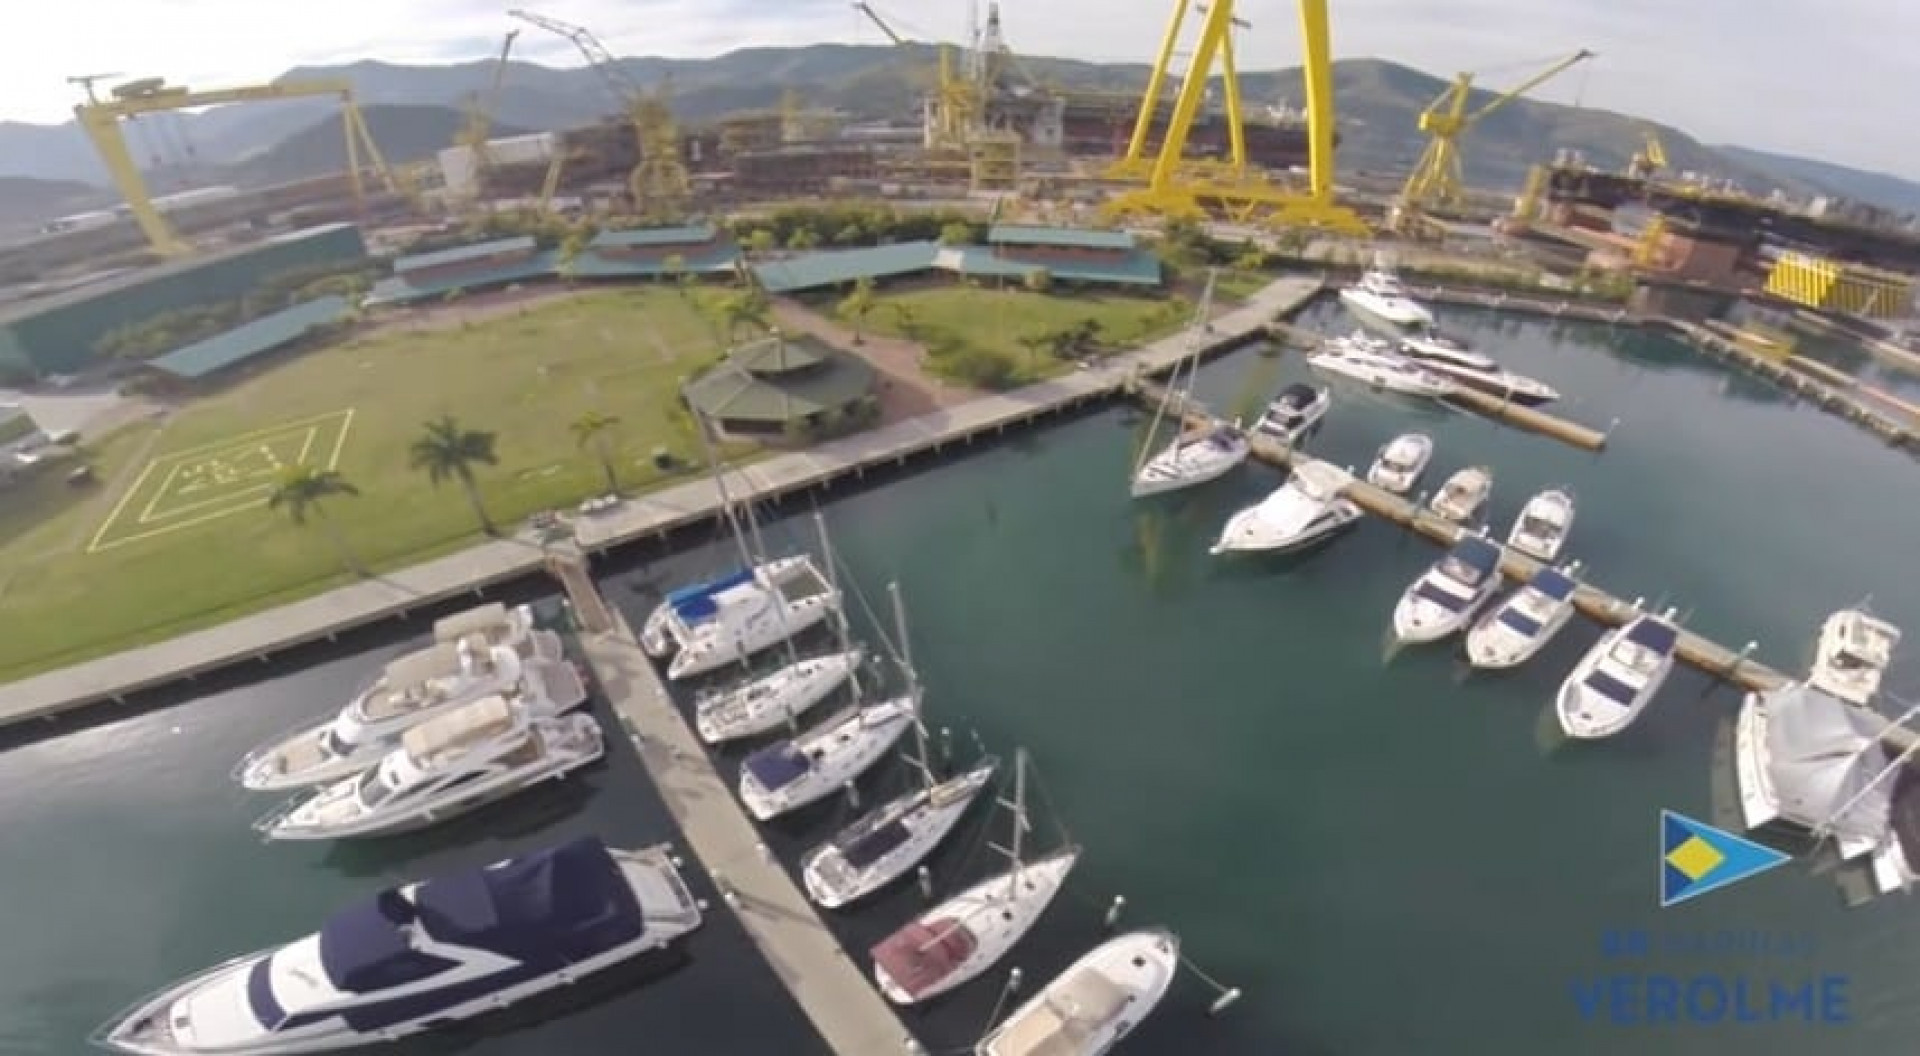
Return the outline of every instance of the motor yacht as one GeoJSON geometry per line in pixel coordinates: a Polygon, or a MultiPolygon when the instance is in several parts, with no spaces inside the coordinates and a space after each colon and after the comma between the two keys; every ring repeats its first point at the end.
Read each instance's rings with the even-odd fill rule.
{"type": "Polygon", "coordinates": [[[1184,432],[1153,457],[1141,465],[1134,475],[1130,490],[1132,497],[1143,498],[1205,483],[1218,479],[1246,461],[1251,449],[1247,434],[1237,425],[1224,424],[1184,432]]]}
{"type": "Polygon", "coordinates": [[[701,739],[711,745],[760,735],[793,721],[832,695],[851,678],[863,661],[863,651],[857,648],[796,660],[769,673],[726,688],[705,692],[696,698],[695,725],[701,739]]]}
{"type": "Polygon", "coordinates": [[[1433,439],[1426,434],[1416,432],[1399,435],[1381,447],[1367,473],[1368,482],[1397,495],[1404,495],[1410,492],[1424,473],[1431,459],[1434,449],[1433,439]]]}
{"type": "Polygon", "coordinates": [[[1368,350],[1350,343],[1343,345],[1330,344],[1321,351],[1308,356],[1307,361],[1310,367],[1320,373],[1348,379],[1376,390],[1407,396],[1437,398],[1451,394],[1457,389],[1453,382],[1419,365],[1412,360],[1392,353],[1368,350]]]}
{"type": "Polygon", "coordinates": [[[270,841],[303,841],[388,835],[425,828],[548,780],[558,780],[600,758],[605,751],[600,726],[585,713],[533,718],[524,706],[495,695],[457,708],[406,731],[398,747],[365,772],[329,785],[261,819],[254,827],[270,841]]]}
{"type": "Polygon", "coordinates": [[[1560,487],[1543,491],[1529,499],[1514,522],[1508,537],[1508,545],[1519,552],[1545,563],[1556,561],[1575,520],[1575,502],[1571,492],[1560,487]]]}
{"type": "Polygon", "coordinates": [[[1388,269],[1377,267],[1366,271],[1355,284],[1341,289],[1339,296],[1343,303],[1363,316],[1382,321],[1397,327],[1429,327],[1434,321],[1431,311],[1414,299],[1399,278],[1388,269]]]}
{"type": "Polygon", "coordinates": [[[1816,657],[1808,678],[1810,683],[1843,700],[1856,705],[1867,705],[1878,692],[1883,675],[1902,636],[1898,627],[1871,614],[1862,607],[1842,610],[1831,615],[1823,624],[1816,647],[1816,657]]]}
{"type": "Polygon", "coordinates": [[[1470,348],[1463,340],[1429,330],[1404,336],[1399,350],[1427,369],[1449,379],[1461,387],[1473,389],[1522,406],[1538,406],[1560,399],[1559,392],[1544,382],[1506,370],[1491,358],[1470,348]]]}
{"type": "Polygon", "coordinates": [[[839,610],[841,594],[816,566],[812,558],[803,554],[769,561],[713,582],[675,591],[648,618],[642,631],[643,647],[658,655],[673,654],[667,669],[668,678],[679,680],[704,674],[736,662],[812,628],[839,610]]]}
{"type": "Polygon", "coordinates": [[[1168,991],[1180,965],[1179,941],[1171,931],[1153,929],[1130,932],[1108,941],[1086,954],[1003,1021],[975,1046],[975,1056],[1102,1056],[1152,1012],[1168,991]]]}
{"type": "Polygon", "coordinates": [[[1217,555],[1229,552],[1283,553],[1303,549],[1325,539],[1361,518],[1363,510],[1343,496],[1343,490],[1353,478],[1338,466],[1318,460],[1304,460],[1296,465],[1286,482],[1260,502],[1239,511],[1228,520],[1210,553],[1217,555]]]}
{"type": "Polygon", "coordinates": [[[1493,482],[1493,471],[1487,466],[1472,466],[1457,471],[1444,482],[1429,504],[1433,512],[1457,524],[1471,524],[1478,516],[1488,500],[1493,482]]]}
{"type": "Polygon", "coordinates": [[[1570,737],[1582,739],[1608,738],[1624,730],[1644,711],[1671,672],[1679,634],[1672,621],[1676,611],[1671,609],[1661,616],[1641,615],[1603,636],[1568,675],[1558,691],[1556,707],[1562,729],[1570,737]]]}
{"type": "Polygon", "coordinates": [[[909,1005],[941,995],[975,978],[1003,958],[1032,927],[1054,899],[1079,856],[1079,848],[1070,846],[1028,863],[1021,858],[1027,824],[1025,797],[1026,754],[1023,749],[1016,755],[1014,799],[1008,805],[1013,817],[1013,838],[1002,850],[1011,866],[1005,872],[982,881],[927,910],[872,948],[875,981],[883,994],[896,1004],[909,1005]]]}
{"type": "Polygon", "coordinates": [[[754,819],[764,821],[822,800],[849,784],[880,760],[908,730],[916,718],[917,703],[910,695],[848,710],[795,737],[753,752],[742,761],[738,793],[754,819]]]}
{"type": "Polygon", "coordinates": [[[284,790],[334,781],[363,769],[394,748],[403,732],[450,710],[489,696],[513,694],[538,715],[558,715],[585,703],[588,693],[579,672],[564,657],[564,649],[553,631],[533,631],[521,649],[484,645],[480,635],[470,635],[455,642],[442,643],[392,661],[374,682],[336,715],[279,737],[247,754],[236,767],[236,780],[251,790],[284,790]]]}
{"type": "Polygon", "coordinates": [[[1396,640],[1402,643],[1425,643],[1439,640],[1466,627],[1499,588],[1501,551],[1498,545],[1481,536],[1471,535],[1461,537],[1452,549],[1409,586],[1395,606],[1391,623],[1396,640]]]}
{"type": "Polygon", "coordinates": [[[1490,611],[1469,630],[1466,639],[1466,651],[1472,666],[1484,670],[1508,669],[1524,663],[1531,658],[1565,627],[1575,613],[1574,597],[1578,584],[1575,578],[1581,565],[1576,560],[1563,569],[1543,568],[1531,580],[1490,611]]]}
{"type": "Polygon", "coordinates": [[[147,997],[97,1032],[93,1040],[106,1049],[135,1056],[279,1056],[335,1050],[397,1039],[471,1018],[569,984],[673,941],[700,926],[702,914],[665,847],[636,851],[612,850],[590,837],[500,862],[394,888],[334,914],[315,934],[208,968],[147,997]]]}
{"type": "Polygon", "coordinates": [[[865,814],[806,855],[801,862],[801,877],[811,900],[825,908],[841,908],[870,895],[907,874],[938,847],[991,782],[999,761],[990,757],[971,768],[943,781],[933,781],[930,772],[924,771],[915,789],[865,814]]]}
{"type": "Polygon", "coordinates": [[[1792,683],[1768,692],[1746,694],[1735,724],[1735,771],[1743,823],[1749,830],[1780,823],[1836,836],[1843,857],[1854,857],[1871,850],[1888,833],[1894,781],[1880,779],[1887,767],[1897,764],[1881,741],[1887,722],[1883,717],[1809,683],[1792,683]]]}
{"type": "Polygon", "coordinates": [[[1324,417],[1331,403],[1329,391],[1323,387],[1318,388],[1299,383],[1287,385],[1269,404],[1256,424],[1254,433],[1278,440],[1290,446],[1296,446],[1324,417]]]}
{"type": "Polygon", "coordinates": [[[434,625],[435,642],[456,642],[478,635],[488,645],[519,649],[524,648],[538,628],[532,606],[526,604],[510,607],[497,602],[438,619],[434,625]]]}

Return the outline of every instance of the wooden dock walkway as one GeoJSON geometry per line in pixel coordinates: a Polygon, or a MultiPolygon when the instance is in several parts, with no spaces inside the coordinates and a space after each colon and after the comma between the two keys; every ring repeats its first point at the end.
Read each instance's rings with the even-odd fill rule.
{"type": "Polygon", "coordinates": [[[1895,408],[1880,409],[1854,393],[1859,386],[1858,380],[1813,361],[1791,355],[1781,358],[1765,356],[1745,348],[1725,333],[1711,327],[1662,317],[1655,324],[1682,336],[1689,344],[1715,358],[1732,363],[1814,403],[1822,409],[1860,425],[1893,446],[1920,452],[1920,423],[1910,417],[1903,421],[1895,408]]]}

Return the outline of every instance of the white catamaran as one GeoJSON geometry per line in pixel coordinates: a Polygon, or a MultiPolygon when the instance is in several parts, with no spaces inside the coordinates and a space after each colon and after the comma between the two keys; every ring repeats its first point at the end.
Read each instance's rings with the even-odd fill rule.
{"type": "Polygon", "coordinates": [[[1134,468],[1130,492],[1137,499],[1214,481],[1244,462],[1251,451],[1248,436],[1237,424],[1196,429],[1181,428],[1173,441],[1156,455],[1146,457],[1161,421],[1172,408],[1177,419],[1190,401],[1193,382],[1197,376],[1212,301],[1214,274],[1210,272],[1191,330],[1193,349],[1188,358],[1176,364],[1148,430],[1148,439],[1134,468]],[[1180,367],[1189,366],[1184,387],[1181,382],[1180,367]]]}

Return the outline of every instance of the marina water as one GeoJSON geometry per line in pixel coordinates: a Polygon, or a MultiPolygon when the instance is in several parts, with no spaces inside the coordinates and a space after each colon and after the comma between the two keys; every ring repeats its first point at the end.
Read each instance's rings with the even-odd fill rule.
{"type": "MultiPolygon", "coordinates": [[[[959,1051],[987,1026],[1010,966],[1024,970],[1022,997],[1101,939],[1101,917],[1116,894],[1128,900],[1119,926],[1172,926],[1195,966],[1246,996],[1216,1019],[1205,1014],[1216,993],[1191,972],[1120,1051],[1146,1054],[1867,1053],[1902,1049],[1920,1025],[1920,907],[1900,896],[1848,911],[1831,876],[1805,861],[1672,910],[1657,908],[1657,821],[1662,808],[1725,824],[1731,817],[1723,752],[1738,692],[1681,669],[1635,728],[1604,744],[1562,745],[1549,706],[1559,679],[1600,632],[1583,620],[1516,673],[1466,677],[1457,645],[1387,650],[1392,602],[1439,551],[1378,519],[1302,558],[1230,561],[1205,552],[1226,517],[1279,483],[1276,471],[1252,465],[1205,489],[1136,504],[1125,484],[1145,412],[1115,407],[827,502],[836,550],[877,612],[889,578],[901,581],[932,726],[948,728],[955,759],[1026,745],[1037,763],[1035,851],[1051,849],[1058,820],[1088,851],[1062,898],[1009,960],[954,997],[902,1018],[933,1052],[959,1051]],[[1847,1021],[1629,1025],[1583,1011],[1578,988],[1624,973],[1768,981],[1844,975],[1847,1021]],[[1670,947],[1623,962],[1619,936],[1638,933],[1670,947]]],[[[190,970],[312,930],[327,912],[380,886],[595,831],[617,845],[674,839],[672,826],[623,737],[587,775],[411,837],[331,846],[262,845],[246,824],[276,801],[240,791],[227,772],[246,747],[336,704],[423,633],[384,627],[332,650],[173,691],[183,702],[20,744],[0,755],[6,868],[0,871],[0,1054],[79,1053],[87,1031],[131,999],[190,970]]],[[[1612,593],[1680,606],[1694,630],[1798,673],[1825,614],[1870,594],[1876,612],[1920,630],[1920,584],[1909,559],[1920,508],[1912,461],[1850,426],[1636,331],[1448,312],[1444,321],[1511,366],[1569,393],[1562,414],[1616,432],[1598,457],[1465,416],[1342,391],[1311,451],[1360,469],[1392,434],[1418,427],[1438,441],[1426,487],[1470,463],[1495,469],[1492,517],[1502,535],[1527,494],[1570,484],[1581,509],[1568,550],[1612,593]]],[[[718,899],[682,958],[667,958],[394,1053],[821,1053],[821,1043],[718,899]]],[[[1205,368],[1198,389],[1218,410],[1252,417],[1275,386],[1306,377],[1298,355],[1248,350],[1205,368]]],[[[665,588],[728,563],[721,545],[603,572],[607,596],[637,621],[665,588]]],[[[1005,840],[1006,816],[979,806],[932,862],[939,892],[994,868],[982,834],[1005,840]]],[[[854,958],[925,904],[910,882],[833,921],[854,958]]],[[[789,860],[855,812],[840,800],[769,827],[769,850],[789,860]]],[[[1920,647],[1908,646],[1887,681],[1896,691],[1920,688],[1920,647]]],[[[811,540],[810,520],[789,509],[767,535],[791,546],[811,540]]],[[[906,780],[892,772],[870,780],[868,806],[906,780]]],[[[1303,323],[1343,331],[1339,310],[1321,305],[1303,323]]],[[[876,646],[877,623],[861,612],[855,629],[876,646]]]]}

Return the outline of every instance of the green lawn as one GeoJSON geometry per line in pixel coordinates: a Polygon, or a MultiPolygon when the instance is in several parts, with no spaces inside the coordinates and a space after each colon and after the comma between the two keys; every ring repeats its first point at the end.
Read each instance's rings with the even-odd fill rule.
{"type": "Polygon", "coordinates": [[[477,538],[478,528],[457,486],[434,488],[408,464],[408,447],[427,419],[450,413],[469,428],[496,432],[500,464],[477,471],[485,502],[499,523],[510,526],[533,511],[570,505],[604,488],[600,465],[577,445],[568,425],[590,409],[619,416],[616,445],[624,484],[638,488],[657,481],[650,454],[661,445],[696,463],[700,452],[676,397],[678,383],[718,357],[717,333],[702,309],[718,292],[634,288],[591,292],[512,315],[430,333],[392,333],[313,351],[176,411],[166,423],[132,426],[94,445],[100,487],[75,490],[55,473],[5,497],[0,514],[0,681],[171,636],[349,581],[323,535],[262,507],[262,491],[274,462],[328,463],[338,442],[338,471],[362,493],[325,506],[356,554],[376,569],[393,569],[457,549],[477,538]]]}
{"type": "Polygon", "coordinates": [[[1068,365],[1045,350],[1026,344],[1089,322],[1098,324],[1091,346],[1082,351],[1095,353],[1133,347],[1181,329],[1191,321],[1192,304],[1179,297],[1158,298],[1093,292],[1036,292],[1014,286],[1000,289],[956,284],[880,294],[867,320],[867,328],[883,334],[916,338],[933,347],[932,365],[938,370],[942,361],[937,348],[943,338],[1009,361],[1014,371],[1009,384],[1038,380],[1064,371],[1068,365]]]}

